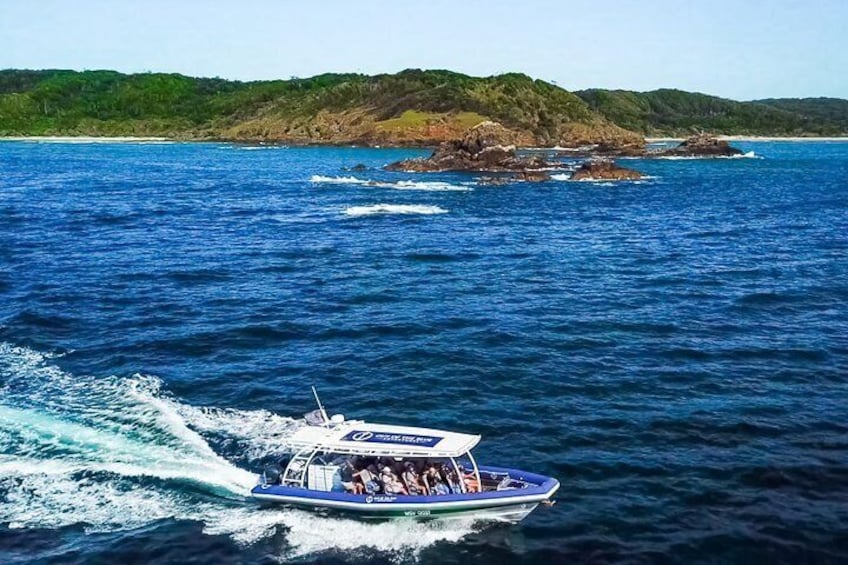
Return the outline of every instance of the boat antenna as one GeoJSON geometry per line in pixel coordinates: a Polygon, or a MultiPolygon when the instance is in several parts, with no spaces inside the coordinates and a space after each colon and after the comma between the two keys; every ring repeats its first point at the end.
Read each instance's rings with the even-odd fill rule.
{"type": "Polygon", "coordinates": [[[321,415],[325,424],[329,422],[329,419],[325,410],[321,402],[316,389],[314,385],[311,388],[317,404],[321,415]]]}

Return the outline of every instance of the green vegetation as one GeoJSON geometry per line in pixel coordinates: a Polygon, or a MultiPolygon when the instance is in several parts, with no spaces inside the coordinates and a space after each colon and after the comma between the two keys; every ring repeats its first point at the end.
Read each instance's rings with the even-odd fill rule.
{"type": "Polygon", "coordinates": [[[485,119],[493,119],[518,132],[527,143],[544,144],[588,142],[600,140],[630,142],[636,137],[624,129],[652,135],[678,135],[700,130],[729,134],[792,135],[836,135],[848,133],[848,101],[833,99],[771,100],[740,102],[674,90],[643,92],[591,90],[573,94],[551,84],[516,73],[480,78],[442,70],[410,70],[398,73],[370,76],[355,74],[326,74],[304,79],[246,82],[158,73],[125,74],[112,71],[0,70],[0,135],[151,135],[190,139],[273,140],[289,142],[427,144],[449,138],[485,119]]]}
{"type": "Polygon", "coordinates": [[[757,101],[757,103],[793,113],[801,116],[813,123],[821,124],[820,131],[835,134],[845,134],[848,130],[848,100],[832,98],[806,98],[802,99],[766,99],[757,101]]]}
{"type": "Polygon", "coordinates": [[[610,126],[575,95],[547,83],[515,73],[481,79],[447,71],[409,70],[390,75],[327,74],[301,80],[246,82],[194,78],[173,74],[144,74],[126,75],[112,71],[0,70],[0,135],[162,135],[191,138],[270,139],[329,142],[368,141],[399,128],[431,126],[441,119],[447,126],[472,125],[483,119],[495,119],[541,142],[558,142],[566,125],[574,122],[610,126]]]}
{"type": "Polygon", "coordinates": [[[703,94],[667,89],[641,93],[629,91],[592,89],[575,93],[593,109],[622,127],[648,135],[685,135],[700,130],[729,135],[843,135],[848,133],[848,101],[835,99],[767,100],[740,102],[703,94]]]}

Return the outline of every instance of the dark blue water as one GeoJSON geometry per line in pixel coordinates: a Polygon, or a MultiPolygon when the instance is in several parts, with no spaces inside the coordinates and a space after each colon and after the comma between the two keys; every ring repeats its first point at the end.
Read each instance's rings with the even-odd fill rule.
{"type": "Polygon", "coordinates": [[[4,142],[0,155],[0,562],[327,562],[331,563],[778,562],[845,563],[848,554],[848,143],[741,143],[763,159],[627,161],[653,178],[639,183],[547,183],[481,187],[472,176],[448,174],[427,176],[381,172],[378,166],[420,152],[337,148],[261,149],[212,144],[47,144],[4,142]],[[478,460],[557,476],[563,485],[554,509],[539,509],[519,526],[364,524],[283,509],[258,509],[240,497],[302,413],[312,409],[310,385],[317,385],[331,411],[375,421],[430,426],[483,434],[478,460]],[[341,170],[359,162],[370,168],[362,173],[341,170]]]}

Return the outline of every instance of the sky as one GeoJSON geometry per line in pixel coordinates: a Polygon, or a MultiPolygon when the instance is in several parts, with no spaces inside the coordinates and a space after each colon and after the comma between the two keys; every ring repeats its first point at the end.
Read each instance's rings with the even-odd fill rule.
{"type": "Polygon", "coordinates": [[[769,97],[848,96],[848,0],[641,0],[511,0],[507,3],[496,0],[381,0],[228,0],[0,0],[0,68],[112,69],[127,72],[175,72],[191,75],[246,80],[304,77],[327,72],[383,73],[412,68],[443,68],[478,76],[518,71],[572,90],[595,87],[637,90],[677,88],[744,100],[769,97]]]}

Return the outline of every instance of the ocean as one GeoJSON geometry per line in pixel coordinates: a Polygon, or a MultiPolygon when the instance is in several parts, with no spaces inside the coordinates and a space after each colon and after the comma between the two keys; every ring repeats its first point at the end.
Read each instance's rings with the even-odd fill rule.
{"type": "Polygon", "coordinates": [[[739,159],[621,161],[649,175],[643,181],[576,183],[560,180],[487,187],[474,174],[390,174],[379,167],[426,150],[250,146],[210,143],[0,143],[0,562],[11,563],[595,563],[846,563],[848,552],[848,142],[736,142],[748,155],[739,159]],[[330,412],[353,418],[482,434],[477,461],[555,476],[563,483],[554,508],[540,508],[518,526],[470,523],[366,523],[283,508],[261,508],[243,496],[313,404],[309,387],[315,384],[330,412]]]}

